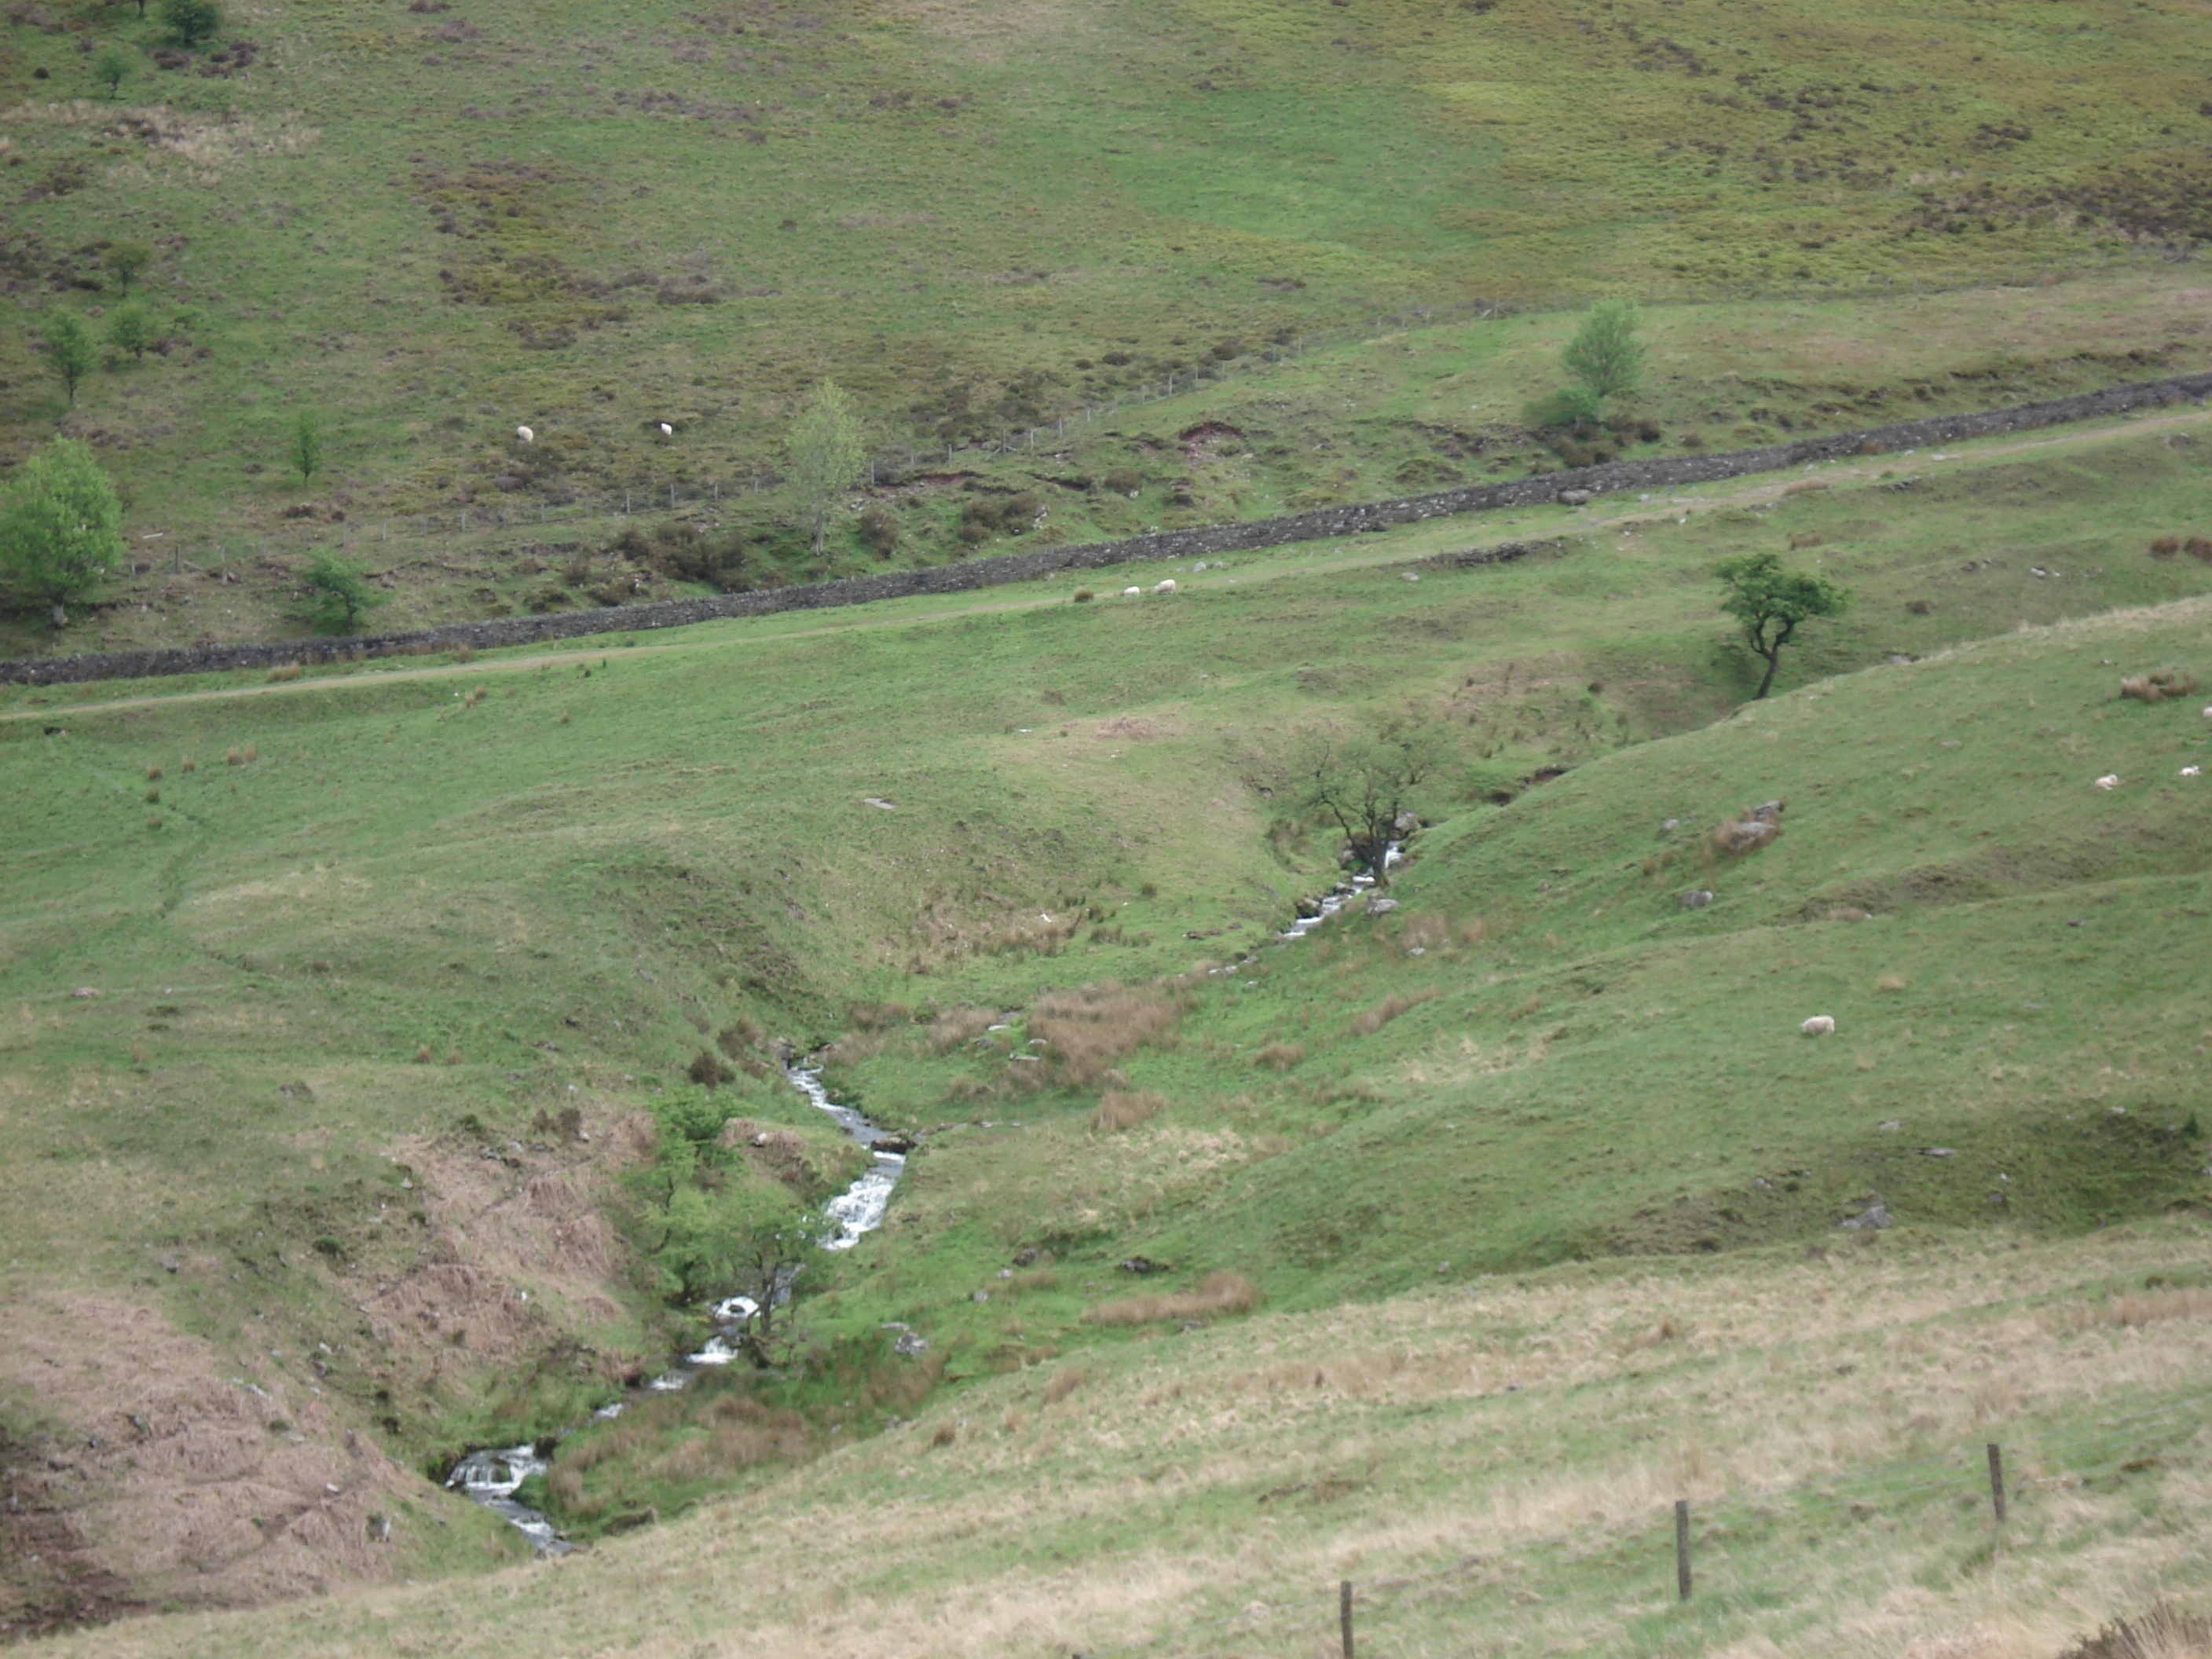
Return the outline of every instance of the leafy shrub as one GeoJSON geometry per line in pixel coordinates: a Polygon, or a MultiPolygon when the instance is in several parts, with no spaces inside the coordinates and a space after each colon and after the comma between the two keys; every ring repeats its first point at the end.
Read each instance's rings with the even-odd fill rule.
{"type": "Polygon", "coordinates": [[[858,534],[863,544],[879,557],[888,557],[896,550],[900,538],[899,526],[894,516],[880,505],[872,505],[861,515],[858,523],[858,534]]]}

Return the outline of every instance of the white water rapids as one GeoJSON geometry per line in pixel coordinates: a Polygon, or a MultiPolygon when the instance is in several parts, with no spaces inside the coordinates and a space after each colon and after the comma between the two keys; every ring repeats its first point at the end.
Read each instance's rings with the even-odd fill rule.
{"type": "MultiPolygon", "coordinates": [[[[834,1101],[821,1083],[817,1068],[793,1063],[785,1068],[788,1080],[872,1155],[869,1166],[849,1187],[823,1206],[836,1226],[819,1241],[825,1249],[848,1249],[882,1223],[906,1155],[876,1144],[896,1138],[867,1121],[859,1111],[834,1101]]],[[[454,1466],[445,1484],[501,1515],[531,1539],[541,1555],[559,1555],[570,1548],[544,1514],[513,1500],[513,1494],[528,1477],[545,1473],[550,1464],[532,1444],[501,1449],[489,1448],[471,1451],[454,1466]]],[[[718,1328],[704,1347],[644,1384],[644,1392],[664,1393],[682,1389],[702,1366],[727,1364],[739,1354],[736,1340],[744,1323],[760,1312],[757,1303],[740,1295],[717,1304],[713,1316],[718,1328]]],[[[594,1419],[611,1418],[623,1409],[618,1401],[595,1411],[594,1419]]],[[[778,1287],[779,1303],[789,1289],[786,1284],[778,1287]]]]}

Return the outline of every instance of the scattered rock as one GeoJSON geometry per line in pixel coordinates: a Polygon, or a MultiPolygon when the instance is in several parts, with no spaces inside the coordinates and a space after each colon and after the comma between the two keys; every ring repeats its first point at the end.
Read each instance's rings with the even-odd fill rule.
{"type": "Polygon", "coordinates": [[[1024,1268],[1034,1267],[1041,1258],[1041,1252],[1036,1247],[1027,1247],[1015,1254],[1012,1259],[1014,1267],[1024,1268]]]}
{"type": "Polygon", "coordinates": [[[894,1352],[902,1355],[916,1355],[927,1351],[930,1346],[927,1340],[908,1330],[896,1337],[894,1343],[894,1352]]]}
{"type": "Polygon", "coordinates": [[[1880,1194],[1873,1194],[1869,1206],[1857,1214],[1838,1223],[1838,1227],[1844,1230],[1876,1231],[1887,1229],[1893,1224],[1893,1218],[1880,1194]]]}
{"type": "Polygon", "coordinates": [[[1683,908],[1692,909],[1705,908],[1713,902],[1714,894],[1711,890],[1692,889],[1679,894],[1679,902],[1683,908]]]}
{"type": "Polygon", "coordinates": [[[1592,492],[1586,490],[1571,489],[1560,492],[1557,498],[1560,505],[1570,507],[1580,507],[1587,505],[1592,500],[1592,492]]]}
{"type": "Polygon", "coordinates": [[[1400,908],[1400,901],[1380,896],[1370,899],[1366,908],[1366,914],[1372,915],[1386,915],[1400,908]]]}
{"type": "Polygon", "coordinates": [[[1161,1263],[1142,1255],[1133,1255],[1121,1261],[1118,1265],[1121,1271],[1140,1275],[1153,1274],[1172,1271],[1168,1264],[1161,1263]]]}

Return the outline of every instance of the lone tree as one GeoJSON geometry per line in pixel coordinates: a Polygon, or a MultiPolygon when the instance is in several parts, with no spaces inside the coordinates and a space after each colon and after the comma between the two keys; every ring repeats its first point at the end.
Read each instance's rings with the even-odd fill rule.
{"type": "Polygon", "coordinates": [[[188,47],[216,33],[222,20],[218,8],[210,0],[162,0],[158,10],[161,21],[180,43],[188,47]]]}
{"type": "Polygon", "coordinates": [[[310,481],[313,474],[322,465],[321,418],[313,410],[301,410],[295,417],[289,453],[290,463],[301,472],[303,484],[310,481]]]}
{"type": "Polygon", "coordinates": [[[859,480],[867,459],[860,423],[835,381],[825,380],[818,385],[792,425],[786,441],[787,477],[799,526],[808,532],[815,556],[821,556],[828,514],[836,495],[859,480]]]}
{"type": "Polygon", "coordinates": [[[70,404],[72,408],[78,383],[94,368],[95,352],[92,337],[83,321],[71,312],[58,312],[50,314],[43,323],[44,350],[55,373],[64,383],[70,404]]]}
{"type": "Polygon", "coordinates": [[[1790,572],[1774,553],[1742,554],[1717,565],[1715,574],[1726,587],[1721,607],[1737,620],[1746,644],[1767,664],[1753,698],[1764,698],[1771,689],[1783,647],[1791,641],[1799,625],[1808,619],[1838,615],[1849,605],[1848,591],[1824,578],[1790,572]]]}
{"type": "Polygon", "coordinates": [[[154,342],[154,334],[144,309],[135,302],[118,307],[109,319],[106,333],[108,344],[118,351],[129,353],[135,361],[142,362],[145,351],[154,342]]]}
{"type": "Polygon", "coordinates": [[[1434,727],[1409,722],[1389,722],[1372,733],[1309,732],[1294,746],[1285,769],[1293,805],[1302,813],[1326,813],[1344,832],[1354,859],[1372,873],[1378,886],[1389,884],[1385,860],[1388,847],[1400,836],[1399,823],[1408,814],[1413,793],[1437,770],[1449,751],[1434,727]]]}
{"type": "Polygon", "coordinates": [[[127,295],[142,275],[151,259],[153,251],[147,243],[137,241],[119,241],[111,245],[103,256],[103,264],[114,276],[122,291],[127,295]]]}
{"type": "Polygon", "coordinates": [[[108,97],[112,100],[123,81],[131,75],[131,58],[119,48],[111,46],[100,52],[92,65],[94,81],[106,87],[108,97]]]}
{"type": "Polygon", "coordinates": [[[84,445],[73,440],[58,440],[26,459],[13,486],[0,501],[0,559],[23,596],[49,605],[54,628],[66,626],[65,604],[88,598],[123,556],[122,508],[112,486],[84,445]]]}
{"type": "Polygon", "coordinates": [[[388,597],[369,586],[362,567],[325,552],[318,552],[301,577],[309,596],[308,618],[319,632],[349,634],[355,632],[361,615],[386,603],[388,597]]]}
{"type": "Polygon", "coordinates": [[[1592,417],[1608,397],[1633,391],[1641,381],[1645,354],[1636,337],[1641,317],[1633,301],[1620,298],[1600,301],[1591,307],[1577,332],[1562,352],[1561,365],[1579,384],[1592,417]]]}

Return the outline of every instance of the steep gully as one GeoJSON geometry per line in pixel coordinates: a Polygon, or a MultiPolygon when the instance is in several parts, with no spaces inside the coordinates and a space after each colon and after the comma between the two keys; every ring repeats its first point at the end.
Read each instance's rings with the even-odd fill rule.
{"type": "MultiPolygon", "coordinates": [[[[827,1249],[848,1249],[881,1224],[905,1160],[904,1141],[830,1097],[817,1069],[795,1060],[785,1067],[790,1083],[872,1155],[870,1165],[849,1187],[825,1206],[837,1230],[821,1242],[827,1249]]],[[[478,1449],[458,1461],[445,1484],[496,1512],[531,1539],[541,1555],[564,1554],[570,1547],[544,1513],[514,1500],[514,1494],[527,1479],[550,1469],[552,1447],[544,1439],[510,1447],[478,1449]]],[[[726,1364],[739,1356],[743,1326],[760,1311],[753,1299],[741,1296],[726,1298],[714,1309],[716,1332],[702,1349],[688,1355],[640,1388],[638,1395],[678,1391],[706,1367],[726,1364]]],[[[1283,943],[1300,939],[1340,911],[1346,902],[1377,884],[1373,873],[1355,873],[1317,899],[1300,904],[1297,917],[1276,936],[1283,943]]],[[[901,1352],[919,1352],[923,1344],[903,1329],[896,1340],[901,1352]]],[[[1393,841],[1384,851],[1385,871],[1400,861],[1401,846],[1393,841]]],[[[615,1401],[599,1409],[595,1419],[618,1416],[627,1401],[615,1401]]]]}

